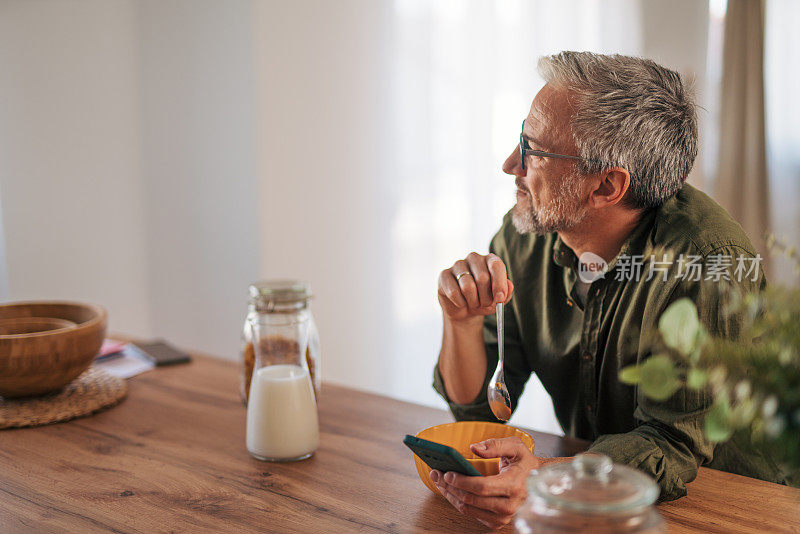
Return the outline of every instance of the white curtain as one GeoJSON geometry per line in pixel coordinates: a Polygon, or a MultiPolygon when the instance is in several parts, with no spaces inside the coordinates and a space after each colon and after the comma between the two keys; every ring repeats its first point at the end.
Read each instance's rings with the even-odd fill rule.
{"type": "MultiPolygon", "coordinates": [[[[765,62],[764,66],[766,111],[767,157],[771,205],[770,224],[772,231],[791,246],[800,247],[800,207],[797,202],[800,197],[800,98],[800,34],[797,30],[800,25],[800,2],[793,0],[768,0],[766,6],[765,43],[765,62]]],[[[786,284],[800,284],[800,278],[791,263],[780,258],[773,258],[769,280],[786,284]]]]}

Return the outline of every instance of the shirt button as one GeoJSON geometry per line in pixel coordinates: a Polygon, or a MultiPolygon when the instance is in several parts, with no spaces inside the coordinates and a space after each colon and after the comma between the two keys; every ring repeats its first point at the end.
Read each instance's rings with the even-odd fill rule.
{"type": "Polygon", "coordinates": [[[584,352],[583,357],[584,360],[587,361],[591,361],[592,359],[592,354],[589,352],[584,352]]]}

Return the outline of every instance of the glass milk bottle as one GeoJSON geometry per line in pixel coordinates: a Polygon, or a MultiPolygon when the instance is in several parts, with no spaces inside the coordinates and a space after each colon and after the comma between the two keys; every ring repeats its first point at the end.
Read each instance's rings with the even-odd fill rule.
{"type": "Polygon", "coordinates": [[[605,455],[585,453],[577,455],[572,463],[554,463],[532,471],[528,479],[528,500],[517,512],[514,524],[517,534],[564,534],[569,533],[618,534],[634,533],[641,534],[663,534],[666,525],[653,504],[659,495],[659,488],[651,478],[638,470],[622,465],[615,464],[605,455]]]}
{"type": "Polygon", "coordinates": [[[255,357],[247,407],[246,446],[251,455],[260,460],[271,461],[289,461],[300,460],[310,457],[317,448],[319,441],[319,430],[316,398],[306,358],[311,321],[307,307],[296,303],[281,313],[276,312],[254,315],[249,318],[255,357]]]}

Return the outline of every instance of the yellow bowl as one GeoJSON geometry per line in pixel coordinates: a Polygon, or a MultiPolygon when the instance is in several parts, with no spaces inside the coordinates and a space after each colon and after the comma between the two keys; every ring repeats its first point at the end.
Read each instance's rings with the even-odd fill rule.
{"type": "MultiPolygon", "coordinates": [[[[497,439],[516,436],[522,440],[533,454],[536,445],[532,436],[512,426],[491,422],[469,421],[463,421],[434,426],[421,431],[416,435],[417,437],[452,447],[462,454],[466,460],[478,470],[482,475],[487,476],[499,474],[499,459],[482,459],[470,451],[470,444],[493,438],[497,439]]],[[[418,474],[425,485],[436,494],[440,495],[439,491],[430,479],[429,474],[431,470],[419,457],[414,454],[414,459],[418,474]]]]}

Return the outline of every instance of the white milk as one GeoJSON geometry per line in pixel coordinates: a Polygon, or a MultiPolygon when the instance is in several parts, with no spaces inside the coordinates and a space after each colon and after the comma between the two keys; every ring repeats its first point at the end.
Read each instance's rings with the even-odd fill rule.
{"type": "Polygon", "coordinates": [[[313,389],[308,372],[305,368],[295,365],[273,365],[257,369],[253,375],[250,389],[247,413],[246,446],[249,452],[257,458],[264,460],[292,460],[310,456],[318,447],[319,435],[317,409],[313,389]]]}

